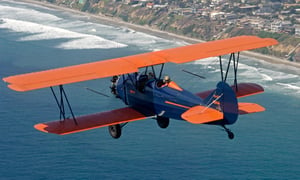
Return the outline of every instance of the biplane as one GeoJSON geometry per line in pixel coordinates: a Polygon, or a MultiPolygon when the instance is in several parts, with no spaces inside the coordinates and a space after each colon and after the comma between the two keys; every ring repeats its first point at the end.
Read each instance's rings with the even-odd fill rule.
{"type": "Polygon", "coordinates": [[[16,91],[28,91],[43,88],[50,87],[59,109],[60,119],[56,121],[46,122],[37,124],[33,127],[43,132],[63,135],[92,129],[107,126],[110,134],[113,138],[119,138],[122,133],[122,129],[129,122],[147,119],[156,119],[158,126],[162,128],[167,128],[171,119],[184,121],[195,124],[204,124],[221,126],[227,133],[229,139],[233,139],[234,135],[232,131],[225,126],[235,124],[240,115],[264,111],[266,109],[260,105],[253,103],[238,102],[238,98],[254,95],[264,92],[263,86],[253,83],[237,83],[237,75],[240,52],[242,51],[265,47],[278,44],[276,40],[269,38],[261,38],[254,36],[239,36],[231,38],[195,44],[152,52],[111,59],[66,67],[12,76],[2,79],[8,83],[8,87],[16,91]],[[111,82],[111,92],[125,103],[126,107],[109,111],[80,116],[75,116],[68,99],[63,85],[105,77],[112,77],[111,82]],[[219,57],[220,71],[221,77],[215,89],[197,93],[192,93],[178,85],[176,82],[167,77],[162,77],[165,63],[185,63],[209,57],[219,57]],[[233,69],[234,82],[230,86],[227,81],[229,72],[233,69]],[[229,55],[229,60],[224,63],[222,59],[222,55],[229,55]],[[59,88],[55,91],[54,86],[59,88]],[[65,113],[68,111],[69,116],[65,113]]]}

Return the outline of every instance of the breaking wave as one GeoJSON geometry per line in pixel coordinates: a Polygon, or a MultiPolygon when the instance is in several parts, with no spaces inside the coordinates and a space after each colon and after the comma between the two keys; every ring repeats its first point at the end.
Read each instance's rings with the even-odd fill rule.
{"type": "Polygon", "coordinates": [[[284,88],[293,90],[297,90],[300,91],[300,86],[296,86],[295,84],[291,83],[292,84],[286,83],[275,83],[283,87],[284,88]]]}
{"type": "Polygon", "coordinates": [[[38,6],[33,8],[26,6],[27,5],[17,1],[13,6],[9,5],[10,1],[7,1],[8,5],[0,5],[0,23],[0,28],[5,28],[17,32],[26,33],[26,35],[18,40],[23,41],[45,40],[54,39],[62,39],[65,41],[55,46],[56,48],[71,49],[96,49],[94,48],[105,49],[125,47],[129,45],[134,46],[141,50],[152,51],[173,47],[182,46],[186,42],[173,41],[154,36],[125,27],[100,24],[89,21],[85,21],[84,19],[90,19],[90,16],[80,16],[80,20],[77,15],[65,13],[62,17],[61,14],[52,15],[56,13],[49,13],[56,10],[49,10],[45,7],[38,6]],[[68,16],[71,20],[66,20],[64,16],[68,16]]]}
{"type": "Polygon", "coordinates": [[[20,7],[14,7],[10,6],[0,5],[0,17],[4,17],[14,19],[18,19],[23,20],[30,19],[31,21],[38,22],[47,22],[58,21],[62,19],[52,14],[50,14],[38,11],[33,9],[29,9],[20,7]]]}
{"type": "Polygon", "coordinates": [[[38,40],[61,39],[66,39],[67,42],[63,42],[55,47],[57,48],[70,49],[106,49],[115,48],[126,47],[127,45],[108,40],[95,35],[80,33],[60,28],[44,25],[39,24],[31,22],[4,18],[0,24],[0,28],[5,28],[15,32],[27,33],[29,35],[22,37],[17,40],[22,41],[33,41],[38,40]]]}

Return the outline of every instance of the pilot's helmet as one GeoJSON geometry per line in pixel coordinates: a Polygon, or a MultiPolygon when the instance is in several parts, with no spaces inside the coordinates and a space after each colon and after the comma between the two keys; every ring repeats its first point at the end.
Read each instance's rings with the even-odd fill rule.
{"type": "Polygon", "coordinates": [[[169,83],[171,80],[169,76],[167,75],[165,76],[164,77],[163,82],[165,83],[169,83]]]}

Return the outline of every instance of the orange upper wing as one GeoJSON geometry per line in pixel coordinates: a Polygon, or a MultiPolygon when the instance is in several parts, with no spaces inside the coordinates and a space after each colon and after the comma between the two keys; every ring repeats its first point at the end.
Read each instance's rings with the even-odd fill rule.
{"type": "Polygon", "coordinates": [[[2,79],[7,82],[10,83],[9,88],[18,91],[25,91],[65,84],[107,77],[115,75],[137,72],[139,68],[168,62],[179,63],[183,63],[209,57],[218,56],[235,52],[259,48],[277,44],[276,40],[268,38],[261,38],[254,36],[240,36],[232,38],[196,44],[147,53],[101,61],[78,65],[60,68],[37,72],[7,77],[2,79]]]}

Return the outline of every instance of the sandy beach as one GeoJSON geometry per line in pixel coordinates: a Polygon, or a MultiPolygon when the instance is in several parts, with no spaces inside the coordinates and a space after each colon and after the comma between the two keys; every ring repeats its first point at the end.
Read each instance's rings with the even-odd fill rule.
{"type": "MultiPolygon", "coordinates": [[[[50,8],[56,9],[69,12],[76,14],[81,14],[81,15],[93,18],[96,21],[102,24],[104,24],[116,26],[123,26],[131,29],[160,37],[167,39],[174,40],[179,40],[184,41],[191,44],[197,43],[204,42],[204,41],[183,36],[151,28],[147,26],[143,26],[125,22],[119,19],[111,17],[109,17],[99,14],[94,14],[88,13],[62,6],[60,6],[46,2],[37,1],[33,0],[20,0],[23,2],[35,4],[43,6],[50,8]]],[[[297,63],[286,60],[276,57],[253,52],[251,51],[245,51],[240,53],[243,56],[252,57],[256,59],[266,61],[273,64],[280,64],[285,65],[280,68],[286,69],[288,68],[297,74],[300,74],[300,71],[298,71],[300,67],[300,63],[297,63]]]]}

